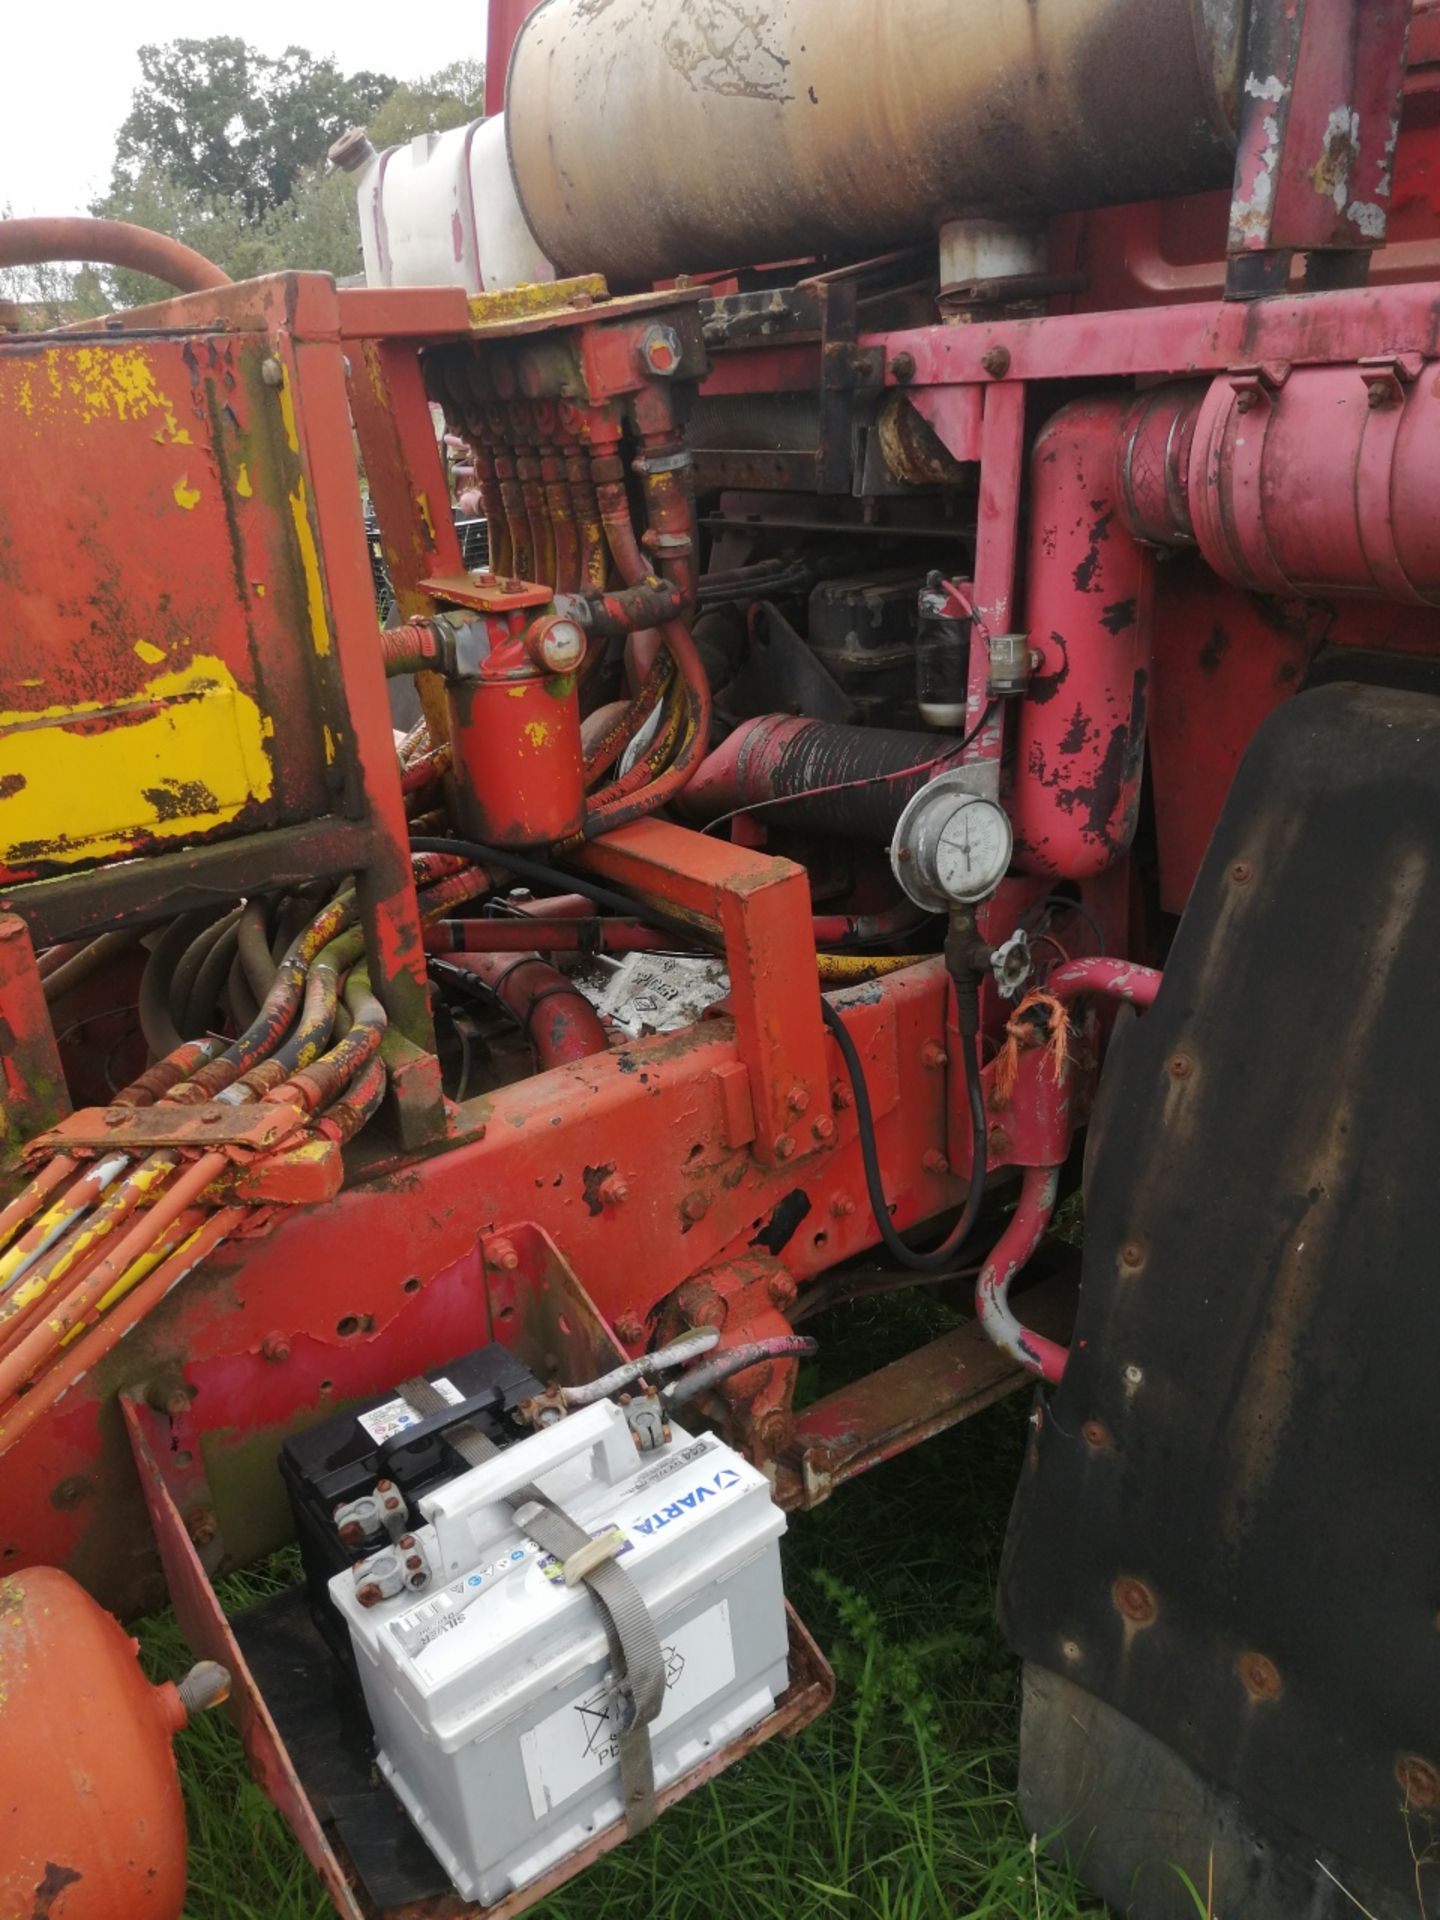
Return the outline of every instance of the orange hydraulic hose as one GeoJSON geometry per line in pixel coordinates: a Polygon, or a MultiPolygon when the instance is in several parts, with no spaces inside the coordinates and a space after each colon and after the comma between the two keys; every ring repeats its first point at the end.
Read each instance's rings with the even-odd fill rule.
{"type": "Polygon", "coordinates": [[[48,1361],[72,1327],[92,1310],[96,1303],[157,1240],[165,1228],[199,1197],[227,1166],[226,1155],[210,1151],[185,1168],[155,1203],[73,1287],[48,1315],[0,1359],[0,1403],[22,1389],[48,1361]]]}
{"type": "Polygon", "coordinates": [[[33,1317],[32,1311],[53,1287],[94,1254],[100,1245],[173,1170],[180,1159],[175,1151],[154,1152],[113,1184],[90,1214],[77,1222],[63,1238],[44,1253],[0,1300],[0,1353],[15,1346],[21,1327],[33,1317]]]}
{"type": "Polygon", "coordinates": [[[118,1305],[75,1343],[76,1365],[53,1369],[26,1394],[0,1414],[0,1454],[10,1447],[38,1419],[45,1415],[76,1378],[99,1363],[138,1322],[183,1278],[206,1258],[245,1219],[247,1208],[230,1206],[216,1210],[187,1242],[124,1296],[118,1305]]]}
{"type": "Polygon", "coordinates": [[[76,217],[25,217],[0,221],[0,267],[42,264],[61,260],[102,263],[146,273],[183,292],[207,290],[231,284],[230,278],[220,267],[175,239],[126,222],[76,217]]]}
{"type": "Polygon", "coordinates": [[[25,1188],[0,1211],[0,1249],[6,1247],[11,1237],[33,1217],[49,1194],[76,1169],[77,1163],[72,1156],[57,1154],[32,1178],[25,1188]]]}

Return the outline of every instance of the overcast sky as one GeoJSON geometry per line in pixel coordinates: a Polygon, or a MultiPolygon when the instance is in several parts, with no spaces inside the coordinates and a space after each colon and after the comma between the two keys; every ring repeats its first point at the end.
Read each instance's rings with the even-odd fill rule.
{"type": "Polygon", "coordinates": [[[292,43],[334,58],[345,70],[368,69],[411,80],[461,57],[484,57],[485,8],[379,0],[286,0],[274,11],[246,8],[230,18],[174,0],[28,0],[4,8],[3,63],[6,81],[0,112],[0,206],[19,214],[80,214],[109,183],[115,136],[139,79],[138,46],[177,38],[235,34],[272,56],[292,43]]]}

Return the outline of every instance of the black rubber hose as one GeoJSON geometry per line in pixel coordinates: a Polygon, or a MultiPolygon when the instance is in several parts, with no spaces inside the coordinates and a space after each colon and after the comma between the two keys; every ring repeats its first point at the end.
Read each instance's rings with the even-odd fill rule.
{"type": "Polygon", "coordinates": [[[493,871],[497,868],[563,893],[579,893],[614,911],[680,935],[686,940],[724,950],[718,933],[658,909],[646,902],[618,892],[588,878],[529,858],[515,852],[464,839],[423,836],[410,838],[411,851],[458,854],[493,871]]]}
{"type": "Polygon", "coordinates": [[[247,904],[238,926],[237,956],[254,1003],[251,1019],[273,984],[278,968],[278,961],[271,955],[267,933],[267,902],[263,899],[252,899],[247,904]]]}
{"type": "Polygon", "coordinates": [[[138,996],[138,1013],[143,1035],[153,1057],[160,1061],[184,1043],[168,1008],[176,964],[202,930],[212,925],[223,909],[217,905],[193,910],[174,919],[157,940],[144,969],[138,996]]]}
{"type": "Polygon", "coordinates": [[[885,1196],[868,1090],[858,1051],[839,1013],[822,997],[822,1017],[837,1042],[852,1088],[867,1189],[876,1224],[885,1247],[900,1264],[917,1273],[935,1274],[947,1267],[973,1230],[983,1197],[986,1171],[986,1126],[983,1088],[977,1052],[972,1040],[962,1037],[961,1045],[972,1130],[973,1147],[969,1189],[959,1221],[939,1246],[922,1254],[909,1246],[894,1227],[885,1196]]]}
{"type": "Polygon", "coordinates": [[[239,1032],[251,1024],[258,1012],[259,1001],[251,990],[238,949],[238,937],[237,948],[225,987],[225,999],[235,1031],[239,1032]]]}
{"type": "Polygon", "coordinates": [[[213,1030],[213,1019],[224,983],[235,959],[239,910],[222,923],[220,931],[208,949],[197,972],[187,1000],[183,1028],[187,1037],[195,1037],[213,1030]]]}
{"type": "Polygon", "coordinates": [[[238,920],[241,909],[237,907],[223,913],[221,917],[198,933],[176,962],[170,984],[168,1004],[171,1017],[184,1038],[191,1038],[190,1010],[192,993],[204,964],[224,935],[238,920]]]}

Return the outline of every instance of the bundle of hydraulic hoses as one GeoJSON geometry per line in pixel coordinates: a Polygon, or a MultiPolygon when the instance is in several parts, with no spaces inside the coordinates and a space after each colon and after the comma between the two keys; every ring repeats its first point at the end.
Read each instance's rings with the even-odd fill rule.
{"type": "MultiPolygon", "coordinates": [[[[51,1155],[0,1214],[0,1453],[49,1408],[77,1375],[93,1369],[146,1314],[247,1219],[251,1207],[206,1195],[230,1164],[224,1152],[168,1148],[51,1155]]],[[[111,1109],[263,1103],[290,1106],[309,1135],[345,1144],[366,1124],[383,1100],[387,1076],[379,1053],[387,1018],[369,986],[353,888],[329,902],[292,941],[253,1020],[234,1040],[210,1036],[183,1042],[110,1099],[111,1109]]],[[[429,920],[486,889],[485,873],[457,858],[420,855],[415,861],[422,913],[429,920]]]]}

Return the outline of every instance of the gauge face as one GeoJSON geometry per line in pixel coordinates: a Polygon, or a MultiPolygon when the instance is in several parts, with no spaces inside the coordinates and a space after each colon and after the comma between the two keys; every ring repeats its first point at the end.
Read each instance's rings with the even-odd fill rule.
{"type": "Polygon", "coordinates": [[[984,798],[972,797],[957,805],[941,827],[934,846],[933,863],[935,881],[940,891],[952,900],[970,902],[986,897],[1001,882],[1010,862],[1012,839],[1009,822],[1002,810],[984,798]]]}

